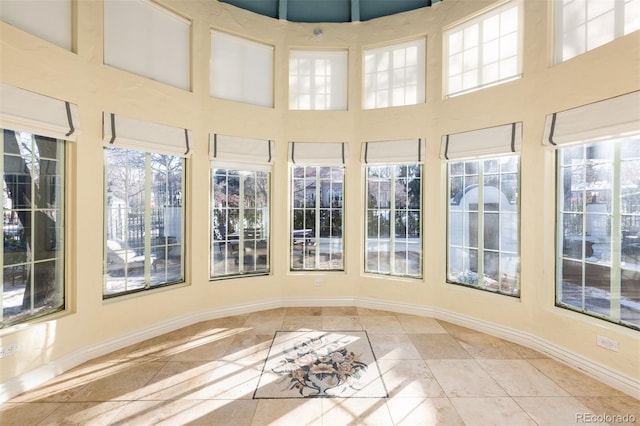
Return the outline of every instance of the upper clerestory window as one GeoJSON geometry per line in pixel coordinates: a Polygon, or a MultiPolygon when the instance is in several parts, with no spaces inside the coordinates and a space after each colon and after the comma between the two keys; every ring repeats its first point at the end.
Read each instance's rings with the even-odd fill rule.
{"type": "Polygon", "coordinates": [[[443,39],[445,56],[443,63],[444,71],[444,91],[445,97],[451,97],[509,81],[520,77],[522,73],[522,17],[520,4],[519,0],[513,0],[490,9],[485,12],[452,26],[445,30],[443,39]]]}

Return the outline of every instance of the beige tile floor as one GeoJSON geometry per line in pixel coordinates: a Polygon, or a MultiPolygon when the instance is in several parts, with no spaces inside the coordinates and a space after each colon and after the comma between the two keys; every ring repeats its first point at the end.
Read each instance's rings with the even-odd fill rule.
{"type": "Polygon", "coordinates": [[[97,425],[290,425],[489,425],[556,425],[587,424],[587,415],[632,416],[640,425],[640,401],[624,394],[535,351],[491,336],[435,319],[352,307],[284,308],[213,320],[193,325],[146,341],[90,361],[58,376],[41,386],[0,405],[0,424],[25,426],[64,424],[97,425]],[[275,330],[367,330],[389,398],[252,399],[275,330]]]}

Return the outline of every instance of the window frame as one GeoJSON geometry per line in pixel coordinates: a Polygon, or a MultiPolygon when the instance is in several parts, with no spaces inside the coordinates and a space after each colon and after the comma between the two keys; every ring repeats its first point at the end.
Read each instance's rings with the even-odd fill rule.
{"type": "MultiPolygon", "coordinates": [[[[363,164],[364,182],[364,188],[363,193],[365,197],[364,202],[365,213],[363,228],[364,242],[363,273],[372,275],[421,280],[424,274],[424,225],[424,162],[409,163],[405,162],[395,162],[393,163],[381,163],[363,164]],[[420,181],[418,216],[420,223],[418,227],[419,236],[418,249],[419,247],[418,274],[401,273],[397,272],[395,259],[396,247],[395,241],[396,235],[395,225],[396,211],[395,199],[397,178],[396,173],[397,167],[408,167],[417,166],[420,171],[419,179],[420,181]],[[369,203],[369,167],[374,168],[387,168],[391,169],[389,188],[389,249],[389,271],[386,272],[380,269],[380,251],[377,249],[377,270],[368,269],[369,257],[369,215],[370,211],[380,211],[381,207],[370,208],[369,203]]],[[[380,240],[380,228],[378,225],[378,232],[376,237],[376,241],[380,240]]],[[[411,210],[407,201],[407,213],[411,210]]]]}
{"type": "MultiPolygon", "coordinates": [[[[515,152],[507,155],[497,155],[457,159],[448,161],[447,168],[447,262],[446,283],[458,285],[512,297],[520,298],[521,228],[521,199],[520,195],[521,181],[521,155],[515,152]],[[478,198],[476,210],[458,210],[463,215],[475,212],[477,219],[477,225],[476,246],[466,245],[455,245],[462,250],[476,249],[477,254],[476,258],[477,266],[476,276],[468,275],[470,282],[456,281],[452,279],[450,270],[452,257],[451,253],[453,245],[451,241],[452,217],[452,204],[457,195],[452,193],[452,178],[461,177],[464,183],[467,176],[466,169],[467,163],[475,162],[477,169],[475,176],[477,177],[478,198]],[[503,214],[510,212],[501,208],[486,211],[487,200],[485,196],[485,161],[498,161],[498,173],[486,173],[490,175],[498,175],[501,195],[505,193],[501,189],[503,182],[502,175],[515,174],[517,178],[515,189],[516,200],[514,214],[516,215],[517,239],[515,252],[502,249],[502,241],[501,226],[499,229],[497,249],[488,249],[485,245],[484,237],[487,232],[484,220],[487,212],[498,215],[498,222],[502,223],[503,214]],[[484,283],[484,278],[480,284],[479,276],[485,277],[484,270],[486,252],[498,254],[498,273],[499,279],[497,289],[492,289],[484,283]],[[501,266],[503,253],[516,258],[517,262],[515,282],[509,277],[501,266]],[[517,158],[517,163],[515,171],[501,171],[500,159],[517,158]],[[461,162],[464,172],[460,175],[451,176],[452,165],[461,162]],[[509,288],[516,289],[508,292],[509,288]]],[[[465,195],[470,185],[463,185],[462,191],[465,195]]]]}
{"type": "MultiPolygon", "coordinates": [[[[58,259],[59,265],[55,271],[55,286],[57,305],[53,308],[34,313],[35,307],[34,293],[35,265],[51,259],[35,259],[35,255],[21,264],[30,266],[31,272],[26,273],[30,280],[31,293],[29,310],[30,314],[18,317],[12,321],[4,322],[4,290],[5,280],[4,245],[0,257],[2,279],[2,297],[0,297],[0,329],[3,329],[60,313],[68,310],[70,291],[68,263],[70,254],[67,248],[67,241],[69,237],[69,220],[70,210],[68,206],[69,200],[69,177],[70,165],[68,161],[68,157],[70,146],[70,142],[59,138],[39,135],[32,132],[1,128],[0,140],[3,144],[3,159],[0,165],[4,181],[4,164],[5,150],[4,131],[14,132],[17,139],[19,132],[30,136],[31,144],[36,144],[36,137],[47,139],[57,144],[55,160],[62,175],[62,185],[55,185],[60,192],[55,194],[57,199],[61,195],[62,199],[59,203],[60,217],[62,221],[60,232],[56,234],[55,245],[61,245],[60,255],[53,257],[58,259]]],[[[35,229],[37,222],[33,217],[36,211],[43,210],[50,210],[49,208],[39,207],[32,204],[28,210],[30,217],[31,228],[35,229]]],[[[32,200],[35,188],[33,175],[30,174],[32,200]]],[[[35,234],[32,230],[30,238],[32,247],[35,247],[35,234]]],[[[3,239],[6,238],[5,229],[3,225],[3,239]]],[[[29,290],[25,286],[25,293],[29,290]]],[[[12,157],[18,157],[15,153],[12,157]]],[[[21,154],[19,158],[25,158],[21,154]]],[[[59,209],[55,205],[53,209],[59,209]]]]}
{"type": "MultiPolygon", "coordinates": [[[[629,136],[612,135],[612,137],[558,146],[555,153],[556,190],[555,207],[555,243],[554,264],[555,268],[554,281],[554,303],[556,307],[636,330],[640,330],[640,321],[636,324],[623,320],[621,316],[622,278],[623,265],[622,258],[622,243],[624,239],[622,225],[623,214],[621,206],[622,198],[621,171],[623,162],[629,160],[623,159],[621,153],[623,140],[640,141],[640,133],[629,136]],[[580,147],[583,151],[579,165],[584,168],[583,178],[590,164],[597,165],[611,164],[610,187],[610,211],[602,213],[598,212],[591,212],[586,208],[588,204],[586,182],[582,191],[581,208],[575,211],[563,209],[564,205],[563,199],[566,184],[563,177],[565,169],[572,170],[573,165],[563,165],[564,152],[580,147]],[[592,297],[609,301],[608,315],[586,306],[586,288],[597,287],[587,283],[587,268],[590,264],[592,268],[605,268],[609,276],[608,298],[592,297]],[[610,218],[609,247],[609,258],[599,263],[594,246],[603,244],[592,241],[595,236],[587,235],[587,219],[594,219],[589,216],[610,218]],[[580,263],[580,306],[573,305],[564,299],[565,262],[580,263]],[[566,250],[574,249],[565,245],[565,215],[581,216],[580,258],[565,254],[566,250]],[[612,158],[608,161],[588,157],[587,151],[608,143],[612,145],[612,158]]],[[[640,222],[640,212],[628,214],[640,222]]],[[[635,273],[640,274],[640,267],[635,273]]],[[[640,162],[640,157],[634,160],[640,162]]]]}
{"type": "Polygon", "coordinates": [[[565,37],[568,31],[565,31],[563,19],[564,15],[565,0],[553,1],[552,12],[553,43],[552,54],[552,62],[556,65],[570,60],[614,41],[617,39],[640,29],[640,23],[634,28],[626,29],[625,16],[627,12],[626,6],[630,1],[613,1],[614,8],[608,10],[593,17],[589,18],[589,3],[585,1],[584,8],[580,8],[580,12],[584,12],[583,16],[584,18],[576,28],[584,26],[584,30],[579,41],[582,45],[582,50],[566,57],[564,51],[565,47],[564,43],[565,37]],[[613,39],[590,47],[587,46],[590,34],[589,29],[591,24],[597,19],[602,17],[613,10],[613,39]]]}
{"type": "MultiPolygon", "coordinates": [[[[115,298],[135,293],[139,293],[180,284],[186,282],[185,242],[186,218],[186,208],[183,197],[185,193],[187,161],[185,157],[166,153],[161,153],[136,149],[126,146],[107,146],[103,146],[104,165],[104,199],[103,260],[103,300],[115,298]],[[137,255],[135,247],[130,247],[128,240],[123,240],[124,246],[110,244],[109,240],[110,206],[111,190],[110,186],[108,156],[109,150],[122,152],[127,158],[132,154],[137,155],[144,155],[144,180],[140,183],[144,188],[144,213],[143,254],[137,255]],[[170,236],[156,236],[164,239],[164,243],[153,243],[151,218],[157,208],[152,205],[153,192],[152,183],[155,178],[152,169],[152,155],[160,155],[177,159],[181,162],[180,183],[180,189],[174,193],[175,202],[181,210],[180,225],[182,241],[170,244],[170,236]],[[156,272],[156,260],[153,250],[164,250],[165,260],[163,264],[166,274],[169,268],[168,259],[171,247],[180,247],[180,277],[175,280],[162,281],[158,283],[152,283],[152,272],[156,272]],[[122,277],[124,281],[125,290],[119,291],[107,291],[110,263],[109,258],[114,256],[125,257],[122,277]],[[129,289],[129,269],[135,270],[136,264],[138,269],[142,261],[144,283],[142,287],[132,282],[133,288],[129,289]]],[[[130,169],[128,159],[124,169],[127,174],[130,169]]],[[[123,228],[129,233],[129,219],[126,217],[127,225],[123,228]]],[[[126,186],[123,190],[128,193],[130,187],[126,186]]],[[[163,228],[167,225],[163,216],[163,228]]],[[[129,208],[125,204],[125,211],[129,212],[129,208]]],[[[172,207],[173,201],[169,205],[164,207],[172,207]]],[[[141,277],[133,275],[132,279],[141,277]]]]}
{"type": "MultiPolygon", "coordinates": [[[[271,165],[256,165],[244,163],[220,162],[211,162],[210,171],[210,206],[209,210],[210,218],[210,228],[209,237],[210,241],[209,270],[209,280],[214,281],[237,278],[271,275],[271,221],[273,173],[271,165]],[[266,242],[266,257],[265,270],[244,271],[245,263],[245,228],[239,229],[238,239],[238,259],[234,259],[239,271],[226,272],[216,275],[214,271],[214,259],[217,244],[219,251],[223,250],[221,244],[225,244],[225,251],[228,250],[230,242],[229,238],[215,239],[216,229],[214,223],[215,197],[214,193],[215,189],[213,181],[216,170],[225,170],[227,178],[230,171],[238,172],[237,176],[242,177],[244,173],[258,173],[266,173],[267,182],[266,211],[266,223],[265,232],[261,235],[266,242]]],[[[244,221],[244,211],[245,207],[243,202],[238,202],[239,221],[244,221]]],[[[239,199],[243,199],[245,182],[239,178],[239,199]]],[[[254,256],[254,266],[258,267],[256,257],[254,256]]],[[[225,263],[231,259],[225,255],[225,263]]],[[[258,242],[254,235],[254,241],[258,242]]]]}
{"type": "MultiPolygon", "coordinates": [[[[289,273],[312,272],[345,272],[345,234],[344,230],[345,216],[345,209],[346,163],[336,163],[332,164],[322,164],[304,163],[300,164],[290,163],[289,168],[290,202],[289,225],[289,273]],[[340,267],[331,268],[331,260],[335,259],[334,254],[338,253],[331,250],[332,244],[330,244],[328,265],[330,267],[324,268],[319,267],[322,253],[319,248],[319,241],[321,237],[321,210],[328,210],[332,212],[339,209],[340,215],[340,232],[341,250],[339,251],[340,267]],[[331,175],[334,169],[342,169],[342,178],[340,182],[342,189],[339,207],[332,207],[330,202],[330,207],[322,207],[320,202],[322,186],[321,168],[328,168],[331,175]],[[315,189],[313,193],[314,207],[306,207],[306,188],[304,196],[305,204],[301,207],[296,207],[295,202],[296,201],[294,180],[296,179],[294,168],[305,168],[302,180],[306,182],[306,168],[315,168],[315,189]],[[307,211],[313,211],[315,233],[310,236],[306,234],[306,229],[302,229],[302,235],[296,235],[295,224],[295,211],[302,211],[303,220],[306,221],[307,211]],[[300,256],[302,267],[294,268],[295,245],[300,245],[300,256]],[[307,260],[311,254],[313,250],[313,267],[305,267],[307,260]]],[[[335,183],[333,179],[329,179],[331,188],[335,183]]],[[[330,241],[334,236],[329,236],[330,241]]],[[[331,219],[329,219],[331,228],[331,219]]]]}
{"type": "MultiPolygon", "coordinates": [[[[524,21],[523,0],[505,0],[483,9],[468,17],[443,27],[443,40],[442,59],[443,77],[442,81],[443,98],[447,99],[498,85],[522,78],[523,73],[524,21]],[[483,63],[484,56],[483,51],[484,44],[483,25],[487,20],[494,18],[512,7],[517,7],[517,27],[515,31],[517,35],[516,48],[516,72],[507,76],[486,82],[482,81],[482,68],[488,66],[483,63]],[[462,78],[465,73],[464,60],[461,60],[461,70],[459,74],[461,79],[460,89],[452,92],[450,86],[450,62],[452,54],[450,52],[450,34],[464,31],[475,24],[479,24],[478,41],[475,47],[479,52],[474,66],[471,70],[475,70],[476,84],[465,88],[462,78]]],[[[503,60],[498,53],[498,59],[490,64],[497,64],[498,68],[503,60]]],[[[490,42],[497,41],[499,45],[503,37],[500,33],[496,39],[491,39],[490,42]]],[[[465,50],[464,45],[459,53],[463,54],[465,50]]]]}
{"type": "Polygon", "coordinates": [[[362,51],[362,110],[368,110],[424,104],[426,100],[426,37],[421,37],[412,40],[381,46],[365,48],[362,51]],[[394,76],[398,70],[406,71],[410,66],[394,67],[394,52],[404,51],[406,57],[406,49],[414,46],[417,50],[416,62],[415,101],[407,102],[408,88],[413,86],[408,86],[405,77],[401,86],[396,86],[394,76]],[[383,73],[368,67],[367,55],[374,55],[374,65],[381,60],[380,55],[389,55],[389,66],[383,73]],[[394,89],[401,89],[404,102],[394,103],[394,89]],[[377,75],[383,75],[382,79],[387,81],[387,87],[382,90],[378,90],[378,82],[377,75]],[[379,94],[385,95],[386,102],[379,102],[379,94]],[[373,97],[373,101],[369,102],[369,97],[373,97]],[[368,89],[370,83],[373,88],[368,89]]]}

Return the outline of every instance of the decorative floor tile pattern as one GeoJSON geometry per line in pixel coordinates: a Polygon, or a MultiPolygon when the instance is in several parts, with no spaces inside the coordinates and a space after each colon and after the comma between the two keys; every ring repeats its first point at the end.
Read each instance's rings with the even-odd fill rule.
{"type": "MultiPolygon", "coordinates": [[[[136,344],[82,364],[0,405],[0,426],[79,425],[83,426],[128,425],[302,426],[383,425],[401,426],[458,425],[581,425],[598,418],[634,419],[626,424],[640,425],[640,401],[622,393],[536,351],[466,328],[431,318],[352,307],[302,307],[277,309],[205,321],[136,344]],[[335,397],[300,397],[299,389],[292,389],[297,398],[254,399],[255,395],[279,394],[292,383],[285,381],[269,387],[283,376],[263,374],[285,357],[283,350],[291,337],[348,336],[357,340],[346,344],[347,353],[357,354],[370,371],[380,374],[381,380],[368,379],[372,390],[384,388],[385,393],[380,396],[344,392],[335,397]]],[[[319,391],[303,387],[303,396],[319,391]]]]}
{"type": "Polygon", "coordinates": [[[386,398],[387,394],[366,331],[304,331],[288,332],[278,331],[274,338],[255,394],[253,399],[292,398],[336,397],[386,398]]]}

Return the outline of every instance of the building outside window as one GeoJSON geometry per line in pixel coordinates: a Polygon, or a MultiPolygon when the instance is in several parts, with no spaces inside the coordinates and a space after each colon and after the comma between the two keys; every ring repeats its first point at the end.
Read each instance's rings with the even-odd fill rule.
{"type": "Polygon", "coordinates": [[[608,43],[620,37],[640,29],[640,1],[636,0],[559,0],[553,2],[554,8],[555,42],[555,62],[559,63],[567,60],[608,43]]]}
{"type": "Polygon", "coordinates": [[[501,83],[520,77],[522,72],[522,17],[520,1],[512,0],[453,26],[444,31],[444,46],[445,58],[444,62],[445,76],[444,80],[446,96],[453,96],[501,83]]]}
{"type": "Polygon", "coordinates": [[[268,274],[270,270],[270,242],[271,175],[274,145],[272,141],[216,134],[210,134],[209,154],[211,162],[210,235],[210,279],[218,279],[268,274]]]}
{"type": "Polygon", "coordinates": [[[66,215],[68,199],[66,190],[67,172],[66,154],[67,145],[74,142],[80,132],[76,105],[4,84],[0,84],[0,122],[4,128],[0,130],[0,143],[3,148],[3,156],[0,162],[0,173],[3,178],[3,243],[0,255],[1,292],[0,305],[0,329],[65,310],[67,298],[65,268],[67,252],[66,234],[67,230],[66,215]]]}
{"type": "Polygon", "coordinates": [[[558,216],[557,305],[640,329],[640,136],[636,136],[563,148],[557,150],[558,176],[558,216]]]}
{"type": "Polygon", "coordinates": [[[387,46],[365,49],[364,54],[364,68],[363,89],[364,97],[363,104],[364,109],[370,109],[419,104],[425,102],[425,38],[387,46]]]}
{"type": "Polygon", "coordinates": [[[294,110],[347,110],[347,105],[348,56],[347,51],[308,51],[294,50],[290,52],[289,67],[289,109],[294,110]]]}
{"type": "Polygon", "coordinates": [[[363,144],[362,158],[365,168],[366,222],[365,251],[365,262],[364,271],[369,273],[418,278],[422,275],[422,140],[417,140],[372,142],[363,144]]]}
{"type": "Polygon", "coordinates": [[[344,206],[343,208],[346,153],[345,143],[309,143],[291,142],[289,150],[291,182],[291,211],[290,250],[291,256],[290,267],[291,271],[328,270],[344,270],[344,206]]]}

